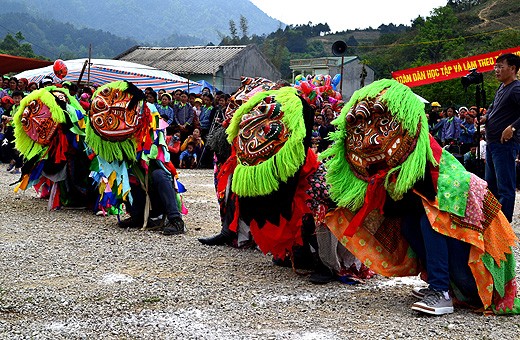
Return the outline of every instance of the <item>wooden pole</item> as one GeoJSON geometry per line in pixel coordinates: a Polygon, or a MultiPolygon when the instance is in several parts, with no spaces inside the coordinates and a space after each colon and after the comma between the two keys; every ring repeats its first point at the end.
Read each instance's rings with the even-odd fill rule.
{"type": "Polygon", "coordinates": [[[343,80],[344,64],[344,55],[341,56],[341,60],[340,77],[340,93],[343,97],[342,87],[343,89],[343,84],[344,78],[343,80]]]}
{"type": "Polygon", "coordinates": [[[88,70],[87,85],[90,85],[90,71],[91,61],[91,57],[92,47],[90,43],[89,45],[89,49],[88,66],[88,70]]]}
{"type": "Polygon", "coordinates": [[[84,74],[84,72],[88,63],[88,60],[85,60],[85,61],[82,68],[80,75],[77,81],[77,85],[79,89],[80,84],[84,74]]]}

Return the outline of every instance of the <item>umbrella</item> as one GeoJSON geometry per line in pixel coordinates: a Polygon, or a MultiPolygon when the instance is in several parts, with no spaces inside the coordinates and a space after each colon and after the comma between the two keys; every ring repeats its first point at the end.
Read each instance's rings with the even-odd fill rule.
{"type": "MultiPolygon", "coordinates": [[[[162,89],[169,91],[173,91],[177,89],[186,90],[200,86],[200,84],[169,72],[161,70],[148,66],[125,61],[106,59],[90,59],[90,84],[99,85],[123,79],[131,82],[138,87],[143,90],[147,87],[151,87],[156,91],[162,89]]],[[[56,84],[65,81],[76,82],[80,76],[85,63],[89,59],[84,58],[64,61],[67,67],[68,71],[67,75],[62,79],[57,78],[54,74],[52,65],[46,67],[25,71],[15,76],[18,78],[26,78],[30,82],[34,82],[38,83],[46,76],[51,76],[56,84]]],[[[88,67],[87,65],[82,78],[82,82],[86,82],[88,77],[88,67]]]]}

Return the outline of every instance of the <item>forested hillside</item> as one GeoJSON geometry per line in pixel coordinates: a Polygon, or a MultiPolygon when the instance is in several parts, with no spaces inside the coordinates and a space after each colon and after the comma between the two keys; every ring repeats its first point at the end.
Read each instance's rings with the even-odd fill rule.
{"type": "MultiPolygon", "coordinates": [[[[435,63],[513,47],[520,46],[519,18],[520,8],[517,1],[501,0],[449,0],[445,6],[434,9],[428,17],[416,17],[409,25],[382,25],[377,28],[331,33],[327,23],[292,26],[279,26],[268,34],[257,34],[254,28],[259,19],[251,20],[247,15],[250,2],[246,0],[229,1],[237,7],[229,13],[244,13],[230,19],[230,15],[226,15],[219,41],[220,45],[245,44],[257,44],[272,62],[279,68],[286,79],[291,80],[289,65],[290,59],[332,56],[331,47],[336,40],[343,40],[349,45],[348,54],[358,56],[375,71],[377,78],[390,78],[393,71],[435,63]]],[[[77,13],[83,13],[93,6],[98,6],[96,20],[101,20],[103,10],[110,9],[114,18],[123,18],[127,15],[126,21],[132,23],[132,27],[124,29],[117,24],[117,19],[111,26],[113,33],[116,28],[132,38],[123,38],[99,29],[80,28],[82,20],[67,19],[75,24],[45,19],[39,19],[26,13],[5,13],[0,16],[0,39],[0,52],[27,56],[38,55],[54,59],[58,58],[67,59],[87,56],[89,42],[93,47],[93,56],[111,58],[136,44],[166,46],[177,46],[204,45],[207,39],[190,37],[181,34],[180,21],[170,25],[171,29],[161,30],[156,26],[159,16],[148,16],[149,25],[140,24],[142,18],[136,18],[132,10],[147,4],[153,9],[151,0],[121,2],[113,1],[102,4],[69,0],[59,13],[64,18],[69,18],[69,4],[77,5],[77,13]],[[149,32],[158,30],[151,41],[143,42],[139,40],[145,30],[149,32]]],[[[440,101],[445,105],[452,103],[469,103],[473,101],[473,93],[464,94],[459,79],[417,87],[413,91],[430,100],[440,101]]],[[[222,3],[217,11],[211,1],[202,9],[196,5],[187,6],[184,1],[170,1],[153,13],[170,12],[177,6],[206,14],[204,19],[191,21],[187,26],[193,33],[208,22],[222,21],[221,11],[230,8],[222,3]]],[[[26,10],[29,0],[3,0],[2,5],[20,11],[26,10]]],[[[485,74],[487,93],[494,93],[497,83],[492,74],[485,74]]],[[[33,9],[55,1],[41,0],[33,9]]]]}
{"type": "MultiPolygon", "coordinates": [[[[106,31],[121,37],[134,39],[141,44],[154,44],[167,41],[172,42],[177,46],[184,45],[205,45],[211,42],[217,45],[221,38],[221,34],[227,35],[229,20],[238,21],[241,15],[248,19],[249,25],[249,33],[258,35],[267,34],[277,29],[280,23],[276,20],[269,17],[248,0],[204,1],[180,0],[157,1],[153,0],[38,0],[2,0],[0,6],[3,13],[14,12],[21,12],[28,13],[37,18],[71,23],[78,28],[84,27],[106,31]]],[[[18,31],[15,27],[10,29],[18,31]]]]}
{"type": "MultiPolygon", "coordinates": [[[[501,0],[449,0],[445,6],[434,9],[428,17],[416,17],[409,26],[389,24],[363,30],[349,31],[330,34],[327,24],[294,26],[288,26],[283,29],[279,29],[266,37],[251,37],[248,41],[258,44],[269,57],[281,70],[284,77],[290,79],[289,60],[297,58],[304,58],[332,56],[331,47],[336,40],[344,40],[349,47],[348,54],[358,56],[375,71],[377,78],[390,78],[393,71],[435,63],[513,47],[520,46],[520,34],[518,18],[520,13],[520,6],[517,1],[501,0]]],[[[414,88],[415,92],[432,101],[439,101],[446,105],[453,103],[469,103],[474,101],[474,92],[464,93],[459,79],[414,88]]],[[[498,85],[492,73],[485,74],[487,93],[492,94],[498,85]]],[[[221,44],[232,44],[234,40],[231,35],[222,40],[221,44]]]]}
{"type": "MultiPolygon", "coordinates": [[[[111,58],[121,52],[137,44],[136,40],[128,38],[122,38],[110,33],[99,30],[85,28],[79,29],[69,23],[64,23],[53,20],[45,20],[36,18],[26,13],[8,13],[6,14],[0,14],[0,37],[4,37],[9,32],[13,37],[18,31],[25,38],[19,42],[29,44],[35,54],[50,59],[71,59],[88,56],[89,44],[92,44],[93,52],[93,56],[99,58],[111,58]],[[16,31],[8,30],[5,28],[16,28],[16,31]]],[[[9,53],[31,57],[31,55],[23,54],[18,53],[0,45],[0,49],[5,53],[9,53]]]]}

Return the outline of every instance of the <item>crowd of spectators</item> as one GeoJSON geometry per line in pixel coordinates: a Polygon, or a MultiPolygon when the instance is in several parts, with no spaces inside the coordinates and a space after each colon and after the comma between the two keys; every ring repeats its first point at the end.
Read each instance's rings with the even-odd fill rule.
{"type": "MultiPolygon", "coordinates": [[[[484,130],[482,126],[479,127],[477,119],[477,112],[478,108],[475,105],[468,108],[464,106],[457,107],[451,106],[444,108],[437,102],[432,102],[430,111],[427,115],[430,132],[439,144],[456,157],[465,167],[469,171],[483,177],[486,145],[484,130]]],[[[487,110],[480,108],[480,115],[484,115],[487,110]]]]}
{"type": "MultiPolygon", "coordinates": [[[[169,93],[164,90],[155,91],[152,87],[145,88],[146,101],[156,106],[160,116],[168,123],[167,134],[167,140],[171,157],[175,166],[182,168],[212,168],[212,156],[210,152],[205,152],[205,143],[214,121],[215,117],[222,116],[229,101],[230,95],[217,90],[214,96],[206,86],[200,94],[190,93],[179,89],[169,93]]],[[[0,160],[5,163],[9,163],[8,171],[18,173],[21,166],[21,160],[14,149],[12,142],[14,138],[10,124],[20,102],[29,93],[45,86],[54,85],[67,88],[72,96],[76,97],[85,111],[89,111],[91,101],[95,88],[88,86],[79,88],[76,84],[66,81],[56,85],[51,77],[44,77],[39,83],[29,82],[24,78],[19,79],[3,75],[1,79],[0,90],[0,114],[2,121],[0,128],[0,160]]]]}
{"type": "MultiPolygon", "coordinates": [[[[212,152],[205,152],[206,139],[216,118],[222,116],[231,96],[222,92],[211,93],[209,88],[204,88],[200,94],[190,93],[179,89],[169,93],[163,90],[155,91],[152,87],[145,88],[146,101],[156,106],[160,115],[168,124],[166,140],[174,165],[180,168],[212,168],[212,152]]],[[[442,108],[438,102],[431,102],[431,109],[427,114],[430,133],[439,143],[461,161],[468,170],[478,174],[485,157],[485,140],[483,131],[477,132],[477,107],[453,106],[442,108]]],[[[12,172],[18,172],[22,162],[10,142],[14,138],[10,124],[12,117],[23,97],[36,89],[51,85],[67,87],[72,96],[76,96],[82,107],[87,111],[90,107],[91,97],[96,88],[85,86],[81,89],[75,84],[67,81],[60,84],[54,84],[52,77],[44,77],[39,85],[24,78],[18,79],[14,77],[2,76],[0,95],[0,114],[2,121],[0,128],[0,159],[5,163],[9,163],[8,170],[12,172]]],[[[318,154],[330,146],[331,142],[328,138],[329,133],[335,131],[335,127],[330,123],[339,115],[328,104],[315,112],[315,119],[312,134],[312,149],[318,154]]],[[[480,109],[481,115],[485,114],[485,109],[480,109]]]]}
{"type": "Polygon", "coordinates": [[[157,92],[151,87],[145,89],[146,100],[150,103],[156,106],[161,117],[168,123],[167,134],[167,141],[171,157],[175,166],[182,168],[212,168],[212,152],[205,152],[206,139],[217,116],[221,118],[229,102],[230,95],[217,90],[214,97],[209,88],[204,88],[201,94],[189,93],[180,89],[170,93],[161,90],[157,92]]]}

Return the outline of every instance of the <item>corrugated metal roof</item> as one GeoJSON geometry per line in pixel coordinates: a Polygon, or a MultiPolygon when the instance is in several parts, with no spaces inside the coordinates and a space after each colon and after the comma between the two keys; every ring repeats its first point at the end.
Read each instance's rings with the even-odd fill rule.
{"type": "MultiPolygon", "coordinates": [[[[299,67],[312,67],[319,66],[323,67],[332,66],[341,66],[341,57],[324,57],[320,58],[295,59],[290,60],[290,68],[295,69],[299,67]]],[[[347,64],[359,58],[356,56],[344,56],[344,64],[347,64]]]]}
{"type": "Polygon", "coordinates": [[[121,60],[129,61],[149,66],[168,71],[175,74],[212,74],[217,71],[230,60],[247,47],[246,45],[237,45],[235,46],[204,46],[182,47],[147,47],[141,46],[135,47],[114,58],[121,60]]]}

